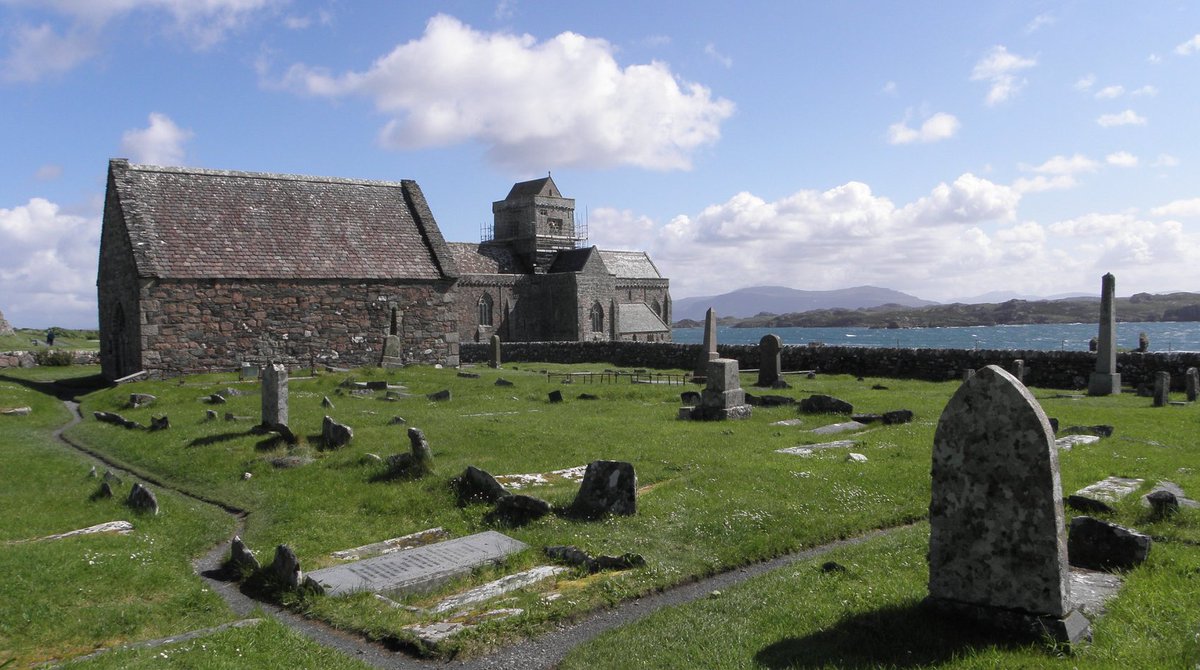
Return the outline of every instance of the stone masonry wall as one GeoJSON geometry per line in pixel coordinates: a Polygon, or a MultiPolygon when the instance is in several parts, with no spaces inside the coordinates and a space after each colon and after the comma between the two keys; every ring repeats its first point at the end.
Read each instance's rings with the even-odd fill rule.
{"type": "MultiPolygon", "coordinates": [[[[939,381],[961,378],[964,369],[996,364],[1010,370],[1015,359],[1025,360],[1025,383],[1032,386],[1065,389],[1084,389],[1095,364],[1095,354],[1086,352],[995,350],[914,349],[789,345],[781,348],[782,371],[813,370],[828,374],[849,374],[858,376],[903,378],[939,381]]],[[[690,370],[701,353],[702,344],[626,342],[563,342],[509,343],[502,343],[502,362],[606,363],[614,366],[690,370]]],[[[1200,367],[1200,352],[1176,352],[1172,353],[1120,353],[1117,363],[1124,385],[1152,384],[1155,371],[1168,371],[1171,375],[1173,389],[1182,391],[1187,367],[1200,367]]],[[[720,357],[737,359],[741,369],[757,369],[759,362],[758,345],[718,345],[720,357]]],[[[482,363],[487,361],[487,346],[482,344],[463,344],[460,353],[462,362],[482,363]]]]}
{"type": "Polygon", "coordinates": [[[141,290],[143,367],[157,376],[216,369],[233,369],[243,361],[264,363],[271,359],[302,366],[313,362],[348,367],[379,364],[384,340],[391,326],[391,309],[397,307],[403,358],[408,362],[457,365],[459,338],[452,303],[454,294],[452,282],[401,282],[325,280],[146,280],[141,290]]]}
{"type": "MultiPolygon", "coordinates": [[[[30,368],[38,365],[35,353],[31,351],[6,351],[0,353],[0,369],[17,367],[22,368],[30,368]]],[[[72,364],[77,365],[94,365],[100,362],[99,352],[90,350],[78,350],[70,352],[72,356],[72,364]]]]}

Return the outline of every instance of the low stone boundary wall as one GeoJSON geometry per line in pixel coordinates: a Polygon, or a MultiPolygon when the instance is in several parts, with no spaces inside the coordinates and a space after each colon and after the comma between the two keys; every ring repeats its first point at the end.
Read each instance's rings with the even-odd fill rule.
{"type": "MultiPolygon", "coordinates": [[[[1025,383],[1032,386],[1063,389],[1086,389],[1087,380],[1095,365],[1095,353],[1071,351],[924,349],[786,345],[781,348],[782,371],[813,370],[829,374],[918,379],[933,381],[961,379],[964,369],[996,364],[1012,372],[1014,359],[1025,361],[1025,383]]],[[[621,367],[691,370],[701,355],[702,344],[628,342],[534,342],[530,343],[502,343],[502,362],[603,363],[621,367]]],[[[1200,352],[1146,353],[1118,353],[1117,364],[1124,386],[1152,385],[1154,374],[1159,371],[1170,372],[1173,390],[1184,390],[1184,373],[1188,367],[1200,367],[1200,352]]],[[[758,345],[718,345],[721,357],[738,359],[741,369],[755,369],[759,364],[758,345]]],[[[463,363],[487,363],[489,346],[484,343],[462,343],[459,348],[463,363]]]]}
{"type": "MultiPolygon", "coordinates": [[[[36,351],[8,351],[0,353],[0,369],[15,367],[24,368],[37,367],[36,351]]],[[[99,352],[90,350],[75,350],[70,352],[72,356],[72,364],[77,365],[93,365],[99,363],[99,352]]]]}

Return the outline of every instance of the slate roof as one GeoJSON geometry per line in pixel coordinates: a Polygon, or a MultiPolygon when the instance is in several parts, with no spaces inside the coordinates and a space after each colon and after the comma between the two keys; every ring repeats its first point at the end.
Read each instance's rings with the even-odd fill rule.
{"type": "Polygon", "coordinates": [[[139,276],[164,278],[437,279],[457,277],[453,258],[415,181],[387,182],[290,175],[135,165],[118,158],[110,162],[110,186],[124,216],[139,276]]]}
{"type": "Polygon", "coordinates": [[[622,334],[660,332],[666,332],[670,330],[646,303],[620,303],[618,309],[618,332],[622,334]]]}
{"type": "Polygon", "coordinates": [[[527,272],[514,254],[510,247],[493,244],[469,243],[453,243],[448,243],[456,266],[460,274],[522,274],[527,272]]]}
{"type": "Polygon", "coordinates": [[[661,275],[645,251],[629,251],[599,250],[600,257],[610,273],[619,278],[640,279],[661,279],[661,275]]]}
{"type": "Polygon", "coordinates": [[[561,197],[561,193],[556,186],[550,176],[528,181],[515,183],[508,194],[505,199],[524,198],[542,195],[554,197],[561,197]]]}
{"type": "Polygon", "coordinates": [[[579,272],[583,270],[596,247],[588,247],[579,249],[565,250],[560,250],[556,253],[555,258],[548,271],[550,273],[575,272],[579,272]]]}

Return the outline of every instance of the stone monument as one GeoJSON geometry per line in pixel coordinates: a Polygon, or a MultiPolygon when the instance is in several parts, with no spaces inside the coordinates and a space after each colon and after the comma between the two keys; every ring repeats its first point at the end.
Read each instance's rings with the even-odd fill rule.
{"type": "Polygon", "coordinates": [[[1096,366],[1089,379],[1088,388],[1088,395],[1111,395],[1120,393],[1121,379],[1120,375],[1116,370],[1116,334],[1115,301],[1115,277],[1109,272],[1102,277],[1102,284],[1099,331],[1096,366]]]}
{"type": "Polygon", "coordinates": [[[703,337],[703,348],[693,375],[694,379],[702,380],[707,373],[709,362],[718,359],[717,346],[717,318],[713,308],[709,308],[706,313],[703,337]]]}
{"type": "Polygon", "coordinates": [[[2,312],[0,312],[0,335],[10,335],[14,333],[14,329],[12,327],[5,319],[2,312]]]}
{"type": "Polygon", "coordinates": [[[1155,372],[1154,392],[1153,397],[1153,406],[1158,407],[1163,407],[1169,404],[1170,373],[1163,371],[1155,372]]]}
{"type": "Polygon", "coordinates": [[[1200,391],[1200,371],[1195,367],[1188,367],[1185,373],[1185,377],[1186,397],[1189,402],[1195,402],[1200,391]]]}
{"type": "Polygon", "coordinates": [[[721,420],[750,418],[752,411],[751,406],[746,403],[744,390],[740,388],[739,368],[736,360],[718,358],[708,363],[706,379],[706,387],[701,394],[700,404],[695,407],[685,407],[680,410],[680,418],[700,420],[721,420]]]}
{"type": "Polygon", "coordinates": [[[762,387],[774,387],[781,379],[781,339],[776,334],[767,334],[760,339],[759,348],[760,359],[757,386],[762,387]]]}
{"type": "Polygon", "coordinates": [[[496,369],[501,369],[501,341],[498,334],[493,334],[490,339],[490,352],[489,367],[496,369]]]}
{"type": "Polygon", "coordinates": [[[263,371],[261,385],[261,424],[266,427],[288,426],[288,369],[286,365],[275,363],[269,363],[263,371]]]}
{"type": "Polygon", "coordinates": [[[1090,634],[1090,624],[1070,606],[1070,580],[1058,459],[1049,420],[1027,389],[1002,368],[992,365],[981,369],[962,384],[943,410],[934,437],[930,514],[929,579],[929,603],[959,616],[966,615],[1005,629],[1044,630],[1060,641],[1075,642],[1090,634]]]}

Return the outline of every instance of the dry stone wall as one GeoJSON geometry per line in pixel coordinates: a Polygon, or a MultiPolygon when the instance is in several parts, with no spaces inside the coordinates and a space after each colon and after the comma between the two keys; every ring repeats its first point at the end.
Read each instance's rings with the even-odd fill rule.
{"type": "MultiPolygon", "coordinates": [[[[813,370],[829,374],[920,379],[934,381],[962,379],[963,369],[976,369],[993,364],[1009,369],[1014,359],[1024,360],[1025,383],[1031,386],[1065,389],[1086,389],[1088,376],[1095,367],[1095,354],[1089,352],[1008,350],[911,349],[789,345],[780,349],[782,371],[813,370]]],[[[504,363],[537,362],[579,363],[602,362],[616,366],[691,370],[703,350],[700,344],[628,342],[506,342],[502,344],[504,363]]],[[[1148,353],[1128,353],[1117,354],[1117,367],[1125,385],[1153,384],[1155,372],[1164,371],[1171,373],[1173,391],[1183,391],[1186,369],[1193,366],[1200,367],[1200,352],[1148,353]]],[[[719,357],[737,359],[742,370],[757,368],[759,363],[758,345],[718,345],[719,357]]],[[[460,353],[463,362],[486,363],[488,359],[488,344],[463,344],[460,353]]]]}

